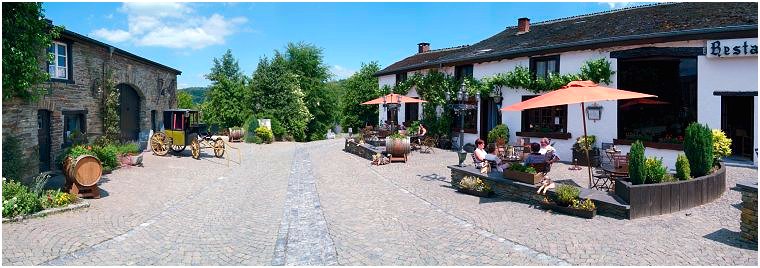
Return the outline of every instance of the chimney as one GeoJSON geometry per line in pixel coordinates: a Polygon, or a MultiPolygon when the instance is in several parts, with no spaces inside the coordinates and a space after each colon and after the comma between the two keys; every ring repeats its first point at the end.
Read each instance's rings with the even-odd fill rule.
{"type": "Polygon", "coordinates": [[[529,32],[530,28],[530,22],[529,18],[519,18],[518,21],[518,33],[524,33],[529,32]]]}
{"type": "Polygon", "coordinates": [[[430,50],[430,43],[429,43],[421,42],[423,43],[418,43],[418,53],[422,53],[427,52],[430,50]]]}

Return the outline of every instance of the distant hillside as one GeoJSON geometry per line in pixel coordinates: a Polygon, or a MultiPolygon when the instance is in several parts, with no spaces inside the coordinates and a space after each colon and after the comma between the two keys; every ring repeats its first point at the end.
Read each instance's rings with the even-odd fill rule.
{"type": "Polygon", "coordinates": [[[184,91],[189,93],[192,97],[192,100],[193,104],[199,104],[204,102],[207,89],[206,87],[191,87],[187,88],[179,89],[180,91],[184,91]]]}

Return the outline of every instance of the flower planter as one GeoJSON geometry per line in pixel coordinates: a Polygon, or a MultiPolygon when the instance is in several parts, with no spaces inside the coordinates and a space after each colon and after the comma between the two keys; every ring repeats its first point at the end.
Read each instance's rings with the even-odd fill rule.
{"type": "Polygon", "coordinates": [[[534,174],[528,173],[509,170],[504,170],[503,172],[503,176],[504,178],[525,183],[529,184],[534,185],[538,184],[544,177],[541,173],[534,174]]]}
{"type": "Polygon", "coordinates": [[[545,202],[541,201],[540,204],[542,208],[559,212],[565,214],[584,218],[591,219],[596,216],[596,209],[590,211],[582,209],[578,209],[571,207],[557,205],[556,203],[552,202],[545,202]]]}
{"type": "Polygon", "coordinates": [[[600,152],[599,148],[594,148],[589,151],[589,155],[591,162],[586,156],[586,152],[582,150],[576,150],[574,148],[572,152],[573,158],[572,160],[578,159],[577,160],[576,164],[582,166],[589,166],[589,161],[593,167],[599,167],[601,163],[600,152]]]}
{"type": "Polygon", "coordinates": [[[479,191],[463,188],[459,188],[458,191],[462,193],[463,193],[480,197],[486,197],[490,196],[493,192],[487,192],[479,191]]]}

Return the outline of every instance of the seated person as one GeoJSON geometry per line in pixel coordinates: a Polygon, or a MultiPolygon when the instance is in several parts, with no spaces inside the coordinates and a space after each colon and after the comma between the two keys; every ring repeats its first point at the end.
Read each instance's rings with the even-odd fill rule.
{"type": "Polygon", "coordinates": [[[538,143],[531,143],[530,147],[531,149],[531,153],[525,158],[524,163],[526,165],[533,164],[544,163],[548,162],[545,160],[547,160],[545,156],[539,152],[541,147],[538,143]]]}
{"type": "Polygon", "coordinates": [[[484,141],[482,139],[478,139],[475,141],[476,147],[472,155],[474,164],[476,168],[482,168],[484,164],[482,164],[485,160],[486,154],[487,154],[484,149],[485,145],[484,141]]]}
{"type": "Polygon", "coordinates": [[[552,146],[550,144],[550,139],[544,137],[540,140],[540,144],[541,148],[540,147],[539,153],[545,156],[546,156],[546,162],[551,165],[555,162],[559,161],[560,159],[557,155],[556,149],[552,146]]]}
{"type": "Polygon", "coordinates": [[[423,124],[421,122],[419,125],[418,135],[421,137],[425,136],[427,132],[427,130],[423,124]]]}
{"type": "Polygon", "coordinates": [[[491,162],[491,166],[496,168],[499,172],[503,172],[507,165],[506,163],[502,163],[501,159],[496,155],[496,148],[493,144],[489,144],[487,148],[488,155],[487,153],[484,160],[491,162]]]}

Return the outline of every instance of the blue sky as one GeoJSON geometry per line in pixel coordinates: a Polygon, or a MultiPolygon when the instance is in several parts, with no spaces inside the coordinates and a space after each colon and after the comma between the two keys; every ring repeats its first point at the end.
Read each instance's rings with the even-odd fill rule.
{"type": "Polygon", "coordinates": [[[178,79],[178,87],[205,86],[210,83],[203,76],[209,71],[214,57],[219,58],[229,47],[247,75],[252,73],[261,57],[273,55],[275,49],[282,50],[287,43],[302,41],[323,48],[325,63],[330,66],[335,79],[345,78],[360,68],[362,62],[377,61],[383,68],[416,52],[418,42],[429,42],[434,49],[475,43],[501,31],[506,27],[516,25],[518,17],[528,17],[534,22],[602,11],[632,5],[626,2],[572,3],[149,3],[56,3],[44,3],[45,14],[55,24],[182,71],[178,79]]]}

